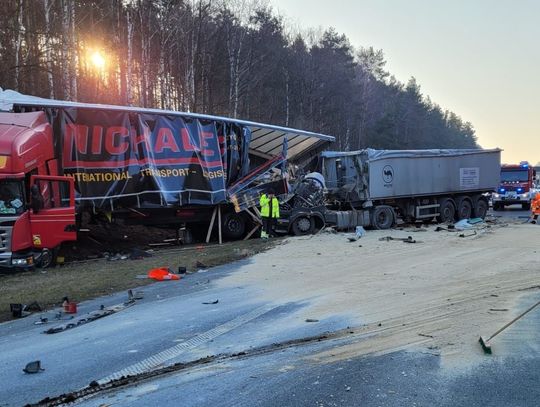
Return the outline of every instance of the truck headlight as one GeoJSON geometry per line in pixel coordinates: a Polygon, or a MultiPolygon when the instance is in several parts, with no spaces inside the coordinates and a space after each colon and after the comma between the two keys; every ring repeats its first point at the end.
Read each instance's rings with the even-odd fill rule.
{"type": "Polygon", "coordinates": [[[23,266],[32,265],[34,262],[34,260],[32,256],[28,256],[30,257],[22,258],[18,258],[12,259],[11,263],[12,263],[13,266],[23,266]]]}

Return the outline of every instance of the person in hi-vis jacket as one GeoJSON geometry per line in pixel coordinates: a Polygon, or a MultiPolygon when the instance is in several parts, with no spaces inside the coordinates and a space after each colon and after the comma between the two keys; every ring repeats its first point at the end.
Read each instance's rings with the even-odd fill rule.
{"type": "Polygon", "coordinates": [[[262,194],[260,198],[261,216],[262,217],[263,227],[261,233],[261,238],[265,239],[269,237],[273,234],[273,229],[275,225],[277,218],[279,218],[279,201],[275,196],[274,189],[268,189],[267,192],[262,194]]]}

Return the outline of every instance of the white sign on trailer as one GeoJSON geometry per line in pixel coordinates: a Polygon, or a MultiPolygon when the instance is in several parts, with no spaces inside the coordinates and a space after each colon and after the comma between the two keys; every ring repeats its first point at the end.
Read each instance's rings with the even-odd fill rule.
{"type": "Polygon", "coordinates": [[[463,188],[475,188],[479,186],[480,180],[480,167],[473,167],[471,168],[460,168],[460,186],[463,188]]]}

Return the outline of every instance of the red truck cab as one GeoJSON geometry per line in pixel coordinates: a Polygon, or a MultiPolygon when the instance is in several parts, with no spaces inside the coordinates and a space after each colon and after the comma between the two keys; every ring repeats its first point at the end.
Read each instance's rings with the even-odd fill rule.
{"type": "Polygon", "coordinates": [[[521,204],[524,210],[530,210],[531,206],[531,200],[535,193],[535,179],[536,173],[533,167],[529,163],[524,161],[519,164],[503,164],[501,167],[501,180],[497,191],[492,194],[493,210],[503,210],[506,205],[521,204]]]}
{"type": "Polygon", "coordinates": [[[76,239],[74,189],[74,180],[69,177],[59,176],[59,165],[54,153],[53,135],[52,128],[43,111],[23,113],[12,113],[0,112],[0,266],[1,270],[22,269],[32,269],[37,262],[46,267],[54,258],[54,254],[62,242],[76,239]]]}

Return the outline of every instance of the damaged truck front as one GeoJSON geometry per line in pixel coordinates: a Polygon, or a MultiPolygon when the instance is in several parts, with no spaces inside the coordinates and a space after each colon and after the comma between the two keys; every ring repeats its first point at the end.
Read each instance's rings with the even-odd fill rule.
{"type": "Polygon", "coordinates": [[[280,222],[280,229],[298,234],[310,233],[322,225],[331,225],[343,230],[359,226],[387,229],[393,226],[399,218],[406,222],[437,220],[444,223],[474,217],[485,218],[489,206],[486,194],[497,189],[500,166],[500,150],[467,149],[463,150],[382,150],[366,149],[353,152],[322,152],[315,167],[319,172],[306,175],[298,185],[295,193],[289,197],[282,211],[284,215],[280,222]]]}

